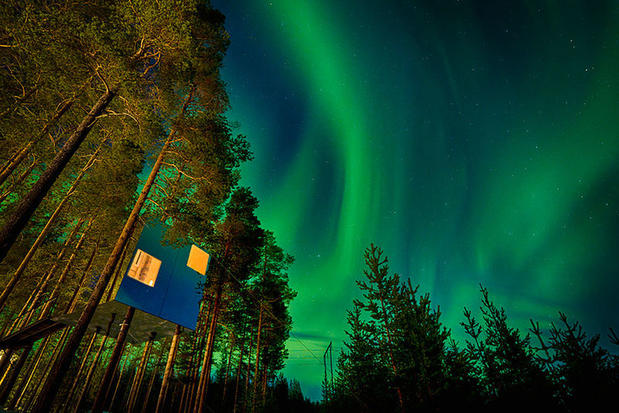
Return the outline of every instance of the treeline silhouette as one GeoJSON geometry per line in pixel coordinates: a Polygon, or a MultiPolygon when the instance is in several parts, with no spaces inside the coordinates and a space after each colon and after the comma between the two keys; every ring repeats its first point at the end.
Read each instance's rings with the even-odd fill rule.
{"type": "MultiPolygon", "coordinates": [[[[555,412],[583,412],[606,411],[616,405],[616,393],[619,388],[619,357],[599,346],[600,335],[589,336],[577,321],[570,321],[565,314],[559,313],[558,321],[545,330],[532,320],[530,330],[526,334],[511,326],[504,309],[492,302],[487,289],[481,287],[481,315],[478,320],[469,309],[465,308],[463,326],[467,336],[465,346],[459,346],[451,337],[450,331],[442,325],[440,309],[433,308],[428,294],[420,294],[410,281],[403,282],[398,275],[389,273],[388,260],[380,248],[372,245],[365,252],[365,279],[357,283],[363,294],[348,313],[347,341],[338,361],[334,386],[327,381],[323,383],[323,410],[329,412],[436,412],[445,411],[512,412],[536,411],[555,412]]],[[[619,339],[611,328],[609,336],[613,345],[619,345],[619,339]]]]}

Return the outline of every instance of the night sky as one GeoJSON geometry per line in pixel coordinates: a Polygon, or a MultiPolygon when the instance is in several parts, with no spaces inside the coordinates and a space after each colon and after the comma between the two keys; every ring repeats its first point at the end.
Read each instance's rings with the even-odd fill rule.
{"type": "Polygon", "coordinates": [[[230,117],[251,142],[256,159],[244,167],[243,183],[251,187],[262,203],[258,214],[265,227],[274,231],[281,246],[297,258],[290,271],[291,285],[299,293],[291,306],[294,338],[289,339],[290,359],[284,373],[300,380],[305,394],[319,399],[323,351],[331,339],[338,353],[346,326],[345,313],[358,293],[353,281],[362,277],[362,252],[373,241],[389,255],[392,270],[420,285],[442,309],[444,322],[461,342],[463,306],[479,308],[479,282],[485,285],[516,326],[526,328],[531,317],[547,325],[560,310],[581,321],[588,331],[605,335],[608,327],[619,328],[619,97],[619,1],[367,1],[319,0],[212,1],[226,16],[231,42],[223,73],[231,99],[230,117]]]}

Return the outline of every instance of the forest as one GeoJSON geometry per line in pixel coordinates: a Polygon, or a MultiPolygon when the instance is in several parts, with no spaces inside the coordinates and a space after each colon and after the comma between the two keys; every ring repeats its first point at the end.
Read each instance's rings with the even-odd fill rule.
{"type": "MultiPolygon", "coordinates": [[[[526,334],[511,326],[504,310],[492,301],[490,291],[480,286],[481,316],[465,308],[462,325],[469,338],[457,344],[441,321],[441,311],[409,281],[389,272],[388,260],[381,249],[373,245],[364,252],[365,274],[358,282],[359,296],[348,312],[347,337],[331,377],[324,376],[322,402],[312,402],[303,395],[299,380],[282,375],[293,321],[288,308],[298,293],[289,286],[288,272],[295,259],[279,245],[273,232],[262,225],[256,213],[259,201],[249,188],[241,185],[241,166],[254,157],[246,137],[237,133],[227,114],[230,104],[220,70],[231,39],[224,26],[225,17],[206,1],[140,0],[39,1],[6,0],[0,6],[0,310],[0,410],[38,412],[370,412],[509,411],[538,410],[570,412],[599,411],[615,402],[614,393],[619,387],[619,356],[600,345],[600,335],[588,335],[578,322],[561,313],[549,329],[532,320],[526,334]],[[194,330],[176,324],[172,333],[135,342],[131,330],[140,328],[134,307],[113,315],[105,327],[91,327],[98,308],[114,300],[143,231],[150,224],[164,227],[163,246],[174,249],[194,245],[210,254],[208,273],[194,287],[200,301],[194,330]]],[[[608,333],[613,345],[619,345],[619,338],[611,328],[608,333]]]]}
{"type": "MultiPolygon", "coordinates": [[[[347,340],[337,363],[337,373],[333,380],[326,375],[323,383],[324,411],[331,412],[419,411],[424,412],[454,411],[497,412],[545,411],[552,412],[576,412],[605,411],[613,404],[619,384],[619,355],[600,346],[600,335],[589,336],[579,323],[560,313],[548,329],[541,328],[539,323],[531,319],[529,331],[524,334],[511,325],[503,308],[494,303],[488,290],[480,285],[480,318],[475,318],[473,309],[465,308],[461,324],[467,335],[464,345],[458,345],[442,322],[440,308],[433,308],[428,294],[419,294],[419,287],[389,272],[388,259],[379,247],[372,245],[364,252],[365,269],[363,278],[357,282],[361,295],[348,312],[347,340]]],[[[611,327],[608,336],[613,346],[619,346],[619,338],[611,327]]]]}
{"type": "MultiPolygon", "coordinates": [[[[2,168],[0,174],[0,254],[3,291],[0,296],[2,349],[0,402],[7,410],[34,411],[255,411],[263,406],[286,356],[285,344],[292,323],[287,307],[296,294],[288,285],[287,269],[294,259],[279,247],[272,233],[254,215],[259,203],[249,188],[239,186],[241,164],[253,158],[246,137],[235,135],[225,113],[229,105],[220,69],[229,41],[222,14],[203,1],[165,1],[3,2],[0,6],[0,81],[1,85],[0,122],[2,168]],[[129,344],[133,308],[112,317],[107,328],[92,330],[88,327],[97,307],[113,298],[144,225],[155,222],[165,226],[164,244],[172,247],[193,244],[210,253],[209,274],[196,288],[201,297],[198,320],[194,332],[177,327],[173,335],[129,344]],[[76,313],[75,324],[57,326],[56,317],[76,313]],[[122,325],[117,336],[109,337],[113,323],[122,325]]],[[[290,383],[302,401],[298,384],[290,383]]]]}

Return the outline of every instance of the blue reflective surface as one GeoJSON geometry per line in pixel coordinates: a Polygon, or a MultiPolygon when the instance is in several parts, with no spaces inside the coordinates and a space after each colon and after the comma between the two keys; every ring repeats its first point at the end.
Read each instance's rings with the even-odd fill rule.
{"type": "Polygon", "coordinates": [[[198,288],[198,283],[204,280],[204,276],[186,266],[190,251],[191,245],[179,248],[161,245],[163,230],[161,224],[149,224],[144,227],[136,248],[131,256],[131,263],[138,249],[143,251],[162,261],[156,280],[152,287],[132,278],[127,275],[130,265],[127,269],[115,297],[115,300],[175,323],[192,330],[195,329],[198,315],[200,295],[198,288]]]}

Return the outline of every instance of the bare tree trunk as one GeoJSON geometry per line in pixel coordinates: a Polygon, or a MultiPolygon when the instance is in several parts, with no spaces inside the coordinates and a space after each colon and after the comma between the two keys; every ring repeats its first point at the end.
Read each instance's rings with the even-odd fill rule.
{"type": "MultiPolygon", "coordinates": [[[[174,397],[174,392],[178,392],[179,388],[179,384],[180,385],[180,389],[181,397],[180,401],[178,405],[177,413],[180,413],[184,411],[185,404],[187,399],[186,388],[187,387],[184,383],[180,384],[181,383],[175,383],[173,394],[173,396],[168,404],[170,407],[169,411],[174,405],[175,398],[174,397]]],[[[165,403],[164,405],[164,410],[165,408],[165,403]]]]}
{"type": "Polygon", "coordinates": [[[27,345],[23,350],[15,364],[9,373],[7,378],[3,381],[2,386],[3,386],[2,391],[0,394],[0,405],[4,405],[8,398],[11,390],[15,383],[18,377],[20,372],[24,365],[32,349],[32,345],[27,345]]]}
{"type": "Polygon", "coordinates": [[[146,394],[143,401],[142,406],[141,413],[145,413],[149,403],[150,395],[151,394],[155,379],[158,375],[161,362],[163,358],[163,351],[164,347],[162,342],[158,360],[155,366],[154,366],[148,386],[146,394]]]}
{"type": "Polygon", "coordinates": [[[133,412],[134,406],[139,396],[144,375],[147,367],[154,338],[155,334],[153,333],[145,344],[144,349],[143,355],[137,370],[127,403],[127,412],[133,412]]]}
{"type": "Polygon", "coordinates": [[[105,333],[102,339],[99,347],[94,357],[86,376],[85,381],[79,396],[77,400],[74,405],[73,413],[77,413],[82,402],[84,396],[88,390],[89,385],[93,375],[98,363],[100,355],[103,350],[108,339],[110,330],[113,323],[116,317],[116,313],[112,313],[111,318],[109,322],[105,333]]]}
{"type": "Polygon", "coordinates": [[[15,351],[11,348],[7,348],[1,351],[3,352],[2,357],[0,360],[0,384],[5,380],[8,373],[11,365],[10,361],[14,352],[15,351]]]}
{"type": "MultiPolygon", "coordinates": [[[[16,391],[13,399],[9,405],[9,409],[15,409],[19,404],[26,393],[36,370],[40,362],[42,361],[44,353],[51,342],[51,336],[47,336],[44,341],[39,347],[28,368],[27,368],[23,379],[16,391]]],[[[58,341],[55,346],[50,360],[54,358],[57,352],[56,350],[61,347],[68,334],[68,329],[64,329],[58,341]]]]}
{"type": "Polygon", "coordinates": [[[0,230],[0,261],[3,260],[18,236],[24,228],[32,215],[57,179],[73,155],[77,150],[96,122],[97,117],[103,112],[116,95],[115,91],[107,90],[99,99],[65,143],[62,148],[51,162],[46,170],[42,173],[37,181],[8,218],[5,225],[0,230]]]}
{"type": "MultiPolygon", "coordinates": [[[[45,341],[45,345],[41,345],[30,361],[23,377],[21,381],[15,390],[13,398],[8,405],[8,409],[14,409],[16,402],[19,400],[29,384],[32,377],[42,358],[42,351],[49,341],[49,337],[47,337],[45,341]]],[[[8,398],[12,385],[8,387],[7,383],[3,382],[3,391],[7,391],[6,395],[2,394],[0,397],[0,404],[4,406],[8,398]]],[[[23,350],[30,352],[33,346],[27,346],[23,350]]],[[[24,355],[23,352],[20,357],[24,355]]]]}
{"type": "Polygon", "coordinates": [[[29,142],[9,159],[0,171],[0,185],[2,185],[15,169],[19,166],[30,150],[34,142],[29,142]]]}
{"type": "MultiPolygon", "coordinates": [[[[171,130],[157,158],[138,198],[113,249],[86,306],[83,311],[66,346],[47,379],[33,413],[43,413],[51,403],[60,386],[62,378],[68,369],[74,354],[103,295],[122,252],[132,233],[135,224],[159,170],[165,154],[171,142],[175,131],[171,130]]],[[[183,114],[188,105],[192,94],[190,93],[183,108],[183,114]]]]}
{"type": "Polygon", "coordinates": [[[84,91],[92,79],[92,75],[83,83],[70,99],[66,100],[56,111],[50,120],[45,125],[40,132],[34,139],[30,141],[20,150],[10,158],[0,171],[0,186],[13,171],[21,163],[32,147],[33,144],[41,140],[56,123],[71,107],[77,99],[84,91]]]}
{"type": "Polygon", "coordinates": [[[109,361],[98,391],[94,400],[92,408],[92,413],[99,413],[103,410],[109,387],[114,374],[123,351],[128,331],[135,311],[135,307],[129,307],[125,316],[117,337],[115,346],[109,361]]]}
{"type": "MultiPolygon", "coordinates": [[[[113,410],[113,408],[117,393],[121,383],[124,370],[125,367],[129,359],[130,358],[128,354],[127,354],[118,373],[118,377],[116,383],[114,391],[108,405],[110,410],[113,410]]],[[[108,401],[106,400],[103,402],[105,403],[108,401]]],[[[107,393],[109,394],[109,390],[107,393]]],[[[106,394],[106,398],[107,400],[107,396],[106,394]]]]}
{"type": "Polygon", "coordinates": [[[253,335],[251,330],[250,333],[250,341],[248,349],[248,360],[247,364],[245,382],[244,387],[243,410],[243,412],[245,412],[247,407],[247,404],[249,400],[248,398],[249,384],[249,380],[251,369],[251,351],[253,344],[253,335]]]}
{"type": "Polygon", "coordinates": [[[196,334],[198,335],[197,340],[197,354],[192,354],[192,375],[188,393],[189,397],[187,405],[187,411],[194,408],[198,395],[196,388],[200,366],[200,362],[204,348],[204,331],[212,314],[212,308],[213,302],[209,300],[208,307],[202,317],[201,326],[197,326],[196,334]],[[199,331],[197,327],[201,327],[199,331]]]}
{"type": "MultiPolygon", "coordinates": [[[[43,357],[43,351],[39,351],[35,356],[31,362],[31,366],[26,370],[25,376],[16,391],[13,398],[9,404],[7,409],[11,410],[15,409],[19,404],[23,398],[26,393],[29,386],[36,370],[43,357]]],[[[29,350],[27,348],[23,350],[29,350]]]]}
{"type": "Polygon", "coordinates": [[[18,179],[13,182],[0,197],[0,204],[12,193],[13,193],[15,189],[19,186],[38,164],[39,163],[34,158],[30,166],[24,170],[22,174],[18,178],[18,179]]]}
{"type": "MultiPolygon", "coordinates": [[[[193,406],[192,402],[192,398],[193,386],[195,379],[195,370],[194,365],[197,359],[196,354],[199,350],[197,343],[198,339],[195,335],[192,341],[191,355],[188,367],[186,371],[189,377],[189,383],[183,387],[183,405],[187,407],[183,410],[179,409],[179,413],[184,412],[189,406],[193,406]]],[[[198,332],[200,327],[196,326],[196,335],[198,332]]],[[[201,323],[200,319],[198,319],[198,323],[201,323]]]]}
{"type": "MultiPolygon", "coordinates": [[[[44,227],[16,270],[8,284],[0,295],[0,311],[4,308],[8,297],[21,277],[27,266],[54,223],[65,204],[76,189],[85,173],[94,163],[102,145],[99,145],[90,157],[75,179],[63,198],[57,206],[44,227]]],[[[4,258],[0,257],[0,261],[4,258]]]]}
{"type": "Polygon", "coordinates": [[[141,413],[145,413],[149,403],[150,395],[151,394],[155,379],[157,377],[158,373],[158,368],[156,368],[151,375],[151,380],[150,378],[146,393],[143,400],[142,405],[141,413]]]}
{"type": "Polygon", "coordinates": [[[241,351],[239,356],[239,360],[236,374],[235,393],[234,398],[233,409],[233,413],[236,413],[238,400],[239,382],[243,361],[244,352],[245,346],[245,336],[241,344],[241,351]]]}
{"type": "Polygon", "coordinates": [[[263,312],[263,305],[261,302],[260,306],[258,326],[256,348],[256,352],[255,367],[253,384],[252,397],[252,413],[255,413],[256,398],[258,378],[259,367],[260,357],[260,345],[262,324],[263,312]]]}
{"type": "Polygon", "coordinates": [[[210,324],[206,347],[202,364],[202,371],[200,376],[200,380],[198,388],[198,393],[194,409],[201,413],[204,408],[206,397],[207,384],[209,380],[215,334],[220,307],[222,287],[221,283],[219,283],[215,295],[215,301],[213,305],[213,313],[210,324]]]}
{"type": "Polygon", "coordinates": [[[65,240],[60,251],[57,255],[52,265],[48,270],[41,278],[38,284],[14,321],[9,331],[9,333],[22,326],[26,325],[30,320],[36,307],[44,292],[50,280],[52,279],[57,268],[64,256],[73,238],[82,225],[83,221],[80,219],[74,227],[69,235],[65,240]]]}
{"type": "Polygon", "coordinates": [[[99,249],[100,237],[99,238],[93,249],[86,266],[78,283],[73,293],[71,298],[68,302],[66,309],[65,308],[65,313],[71,313],[74,309],[74,308],[77,303],[78,295],[83,283],[91,268],[95,257],[99,249]]]}
{"type": "Polygon", "coordinates": [[[128,241],[124,248],[118,265],[113,279],[109,285],[108,290],[108,292],[105,299],[105,302],[109,302],[120,274],[122,270],[128,247],[129,244],[128,241]]]}
{"type": "Polygon", "coordinates": [[[82,361],[79,367],[74,379],[71,387],[68,393],[65,397],[65,403],[63,407],[64,412],[70,405],[71,400],[80,381],[80,377],[85,366],[99,331],[98,328],[93,334],[85,353],[82,357],[82,361]]]}
{"type": "Polygon", "coordinates": [[[222,395],[222,404],[225,400],[227,387],[230,370],[232,355],[234,349],[235,339],[233,335],[233,337],[230,346],[226,367],[224,378],[223,390],[222,395]]]}
{"type": "Polygon", "coordinates": [[[52,304],[58,297],[60,293],[60,289],[63,284],[70,269],[92,225],[94,218],[91,218],[86,228],[82,233],[74,249],[58,279],[54,288],[45,304],[44,304],[40,314],[39,315],[39,320],[44,319],[50,313],[52,304]]]}
{"type": "Polygon", "coordinates": [[[68,336],[72,328],[67,326],[62,333],[60,338],[56,344],[53,351],[51,358],[47,361],[47,365],[45,366],[44,371],[39,380],[35,386],[34,391],[25,392],[25,395],[28,396],[28,400],[23,403],[23,410],[28,410],[36,398],[40,390],[42,381],[49,373],[51,367],[63,349],[66,342],[68,336]]]}
{"type": "Polygon", "coordinates": [[[266,366],[263,366],[263,373],[261,391],[261,406],[265,407],[266,399],[267,379],[267,370],[266,366]]]}
{"type": "Polygon", "coordinates": [[[173,369],[179,342],[181,331],[181,326],[177,324],[175,331],[171,344],[165,369],[159,394],[155,412],[156,413],[163,411],[165,400],[170,378],[172,374],[173,369]]]}

